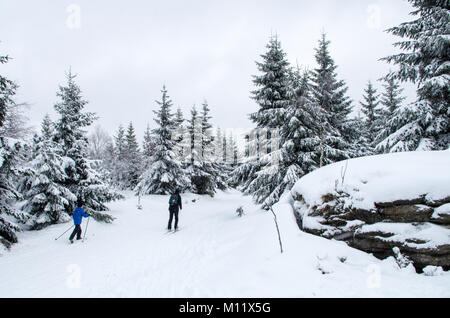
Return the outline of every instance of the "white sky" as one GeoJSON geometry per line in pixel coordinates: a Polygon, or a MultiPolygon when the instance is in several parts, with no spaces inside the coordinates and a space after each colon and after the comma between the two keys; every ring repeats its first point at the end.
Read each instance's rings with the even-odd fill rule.
{"type": "MultiPolygon", "coordinates": [[[[204,99],[208,99],[214,124],[226,128],[242,128],[253,127],[247,115],[257,110],[257,105],[250,98],[253,89],[252,76],[258,73],[255,61],[266,51],[265,47],[271,34],[276,32],[290,61],[311,68],[315,68],[314,51],[322,31],[326,32],[331,43],[331,54],[338,66],[339,77],[347,82],[354,106],[358,106],[368,80],[376,81],[386,73],[390,66],[378,59],[396,52],[391,44],[399,39],[382,30],[412,19],[409,13],[413,10],[406,0],[315,0],[249,0],[107,1],[1,0],[0,5],[0,55],[8,54],[15,59],[1,68],[1,72],[20,84],[18,101],[30,103],[29,116],[32,124],[38,127],[45,113],[56,119],[53,106],[57,100],[56,93],[59,85],[65,83],[65,72],[71,67],[89,104],[87,108],[101,117],[98,123],[112,135],[122,123],[125,127],[132,120],[140,142],[148,122],[154,128],[153,111],[158,108],[154,101],[161,98],[160,90],[165,83],[176,108],[180,106],[187,117],[193,104],[200,106],[204,99]]],[[[414,100],[414,88],[410,84],[405,91],[409,101],[414,100]]],[[[374,85],[381,90],[381,82],[374,85]]]]}

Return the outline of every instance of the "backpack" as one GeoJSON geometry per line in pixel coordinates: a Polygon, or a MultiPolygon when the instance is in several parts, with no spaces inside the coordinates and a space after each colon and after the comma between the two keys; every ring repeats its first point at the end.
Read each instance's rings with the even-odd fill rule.
{"type": "Polygon", "coordinates": [[[174,194],[170,196],[169,203],[170,207],[174,207],[178,205],[178,195],[174,194]]]}

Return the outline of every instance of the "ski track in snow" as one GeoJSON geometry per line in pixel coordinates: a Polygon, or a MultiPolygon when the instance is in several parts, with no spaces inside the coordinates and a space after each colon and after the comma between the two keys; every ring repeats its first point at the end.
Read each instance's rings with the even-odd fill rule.
{"type": "MultiPolygon", "coordinates": [[[[272,214],[259,209],[250,199],[235,191],[225,192],[220,192],[213,198],[188,194],[183,196],[183,208],[180,212],[180,231],[176,233],[166,233],[168,217],[168,196],[149,196],[142,198],[143,210],[136,209],[136,198],[130,193],[125,193],[128,199],[110,204],[111,214],[117,218],[112,225],[90,221],[85,242],[76,241],[72,246],[68,241],[69,232],[55,242],[56,238],[68,228],[70,224],[56,225],[42,231],[21,233],[19,238],[21,242],[0,257],[0,297],[228,297],[450,297],[450,275],[427,277],[396,268],[392,260],[380,261],[372,256],[348,247],[345,243],[327,240],[300,232],[288,204],[279,204],[275,209],[279,222],[285,253],[280,254],[277,236],[272,214]],[[235,210],[242,205],[246,214],[241,218],[237,217],[235,210]],[[339,256],[348,258],[344,263],[339,261],[339,256]],[[319,267],[330,273],[324,275],[319,267]]],[[[86,222],[84,218],[82,226],[84,236],[86,222]]]]}

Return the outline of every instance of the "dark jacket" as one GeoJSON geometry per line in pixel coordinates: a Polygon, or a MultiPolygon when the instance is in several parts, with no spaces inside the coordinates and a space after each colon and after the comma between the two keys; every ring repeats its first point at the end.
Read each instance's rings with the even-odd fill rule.
{"type": "MultiPolygon", "coordinates": [[[[177,204],[175,205],[170,205],[169,203],[169,210],[172,211],[177,211],[177,212],[182,209],[182,199],[180,195],[181,194],[174,194],[178,196],[177,204]]],[[[170,199],[169,197],[169,201],[170,203],[170,199]]]]}

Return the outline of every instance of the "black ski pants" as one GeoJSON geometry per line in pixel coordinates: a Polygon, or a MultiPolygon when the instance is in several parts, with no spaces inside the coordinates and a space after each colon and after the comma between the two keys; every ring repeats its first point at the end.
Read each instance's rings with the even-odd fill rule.
{"type": "Polygon", "coordinates": [[[81,230],[81,225],[75,225],[75,228],[72,233],[69,239],[72,240],[75,236],[76,234],[77,236],[77,240],[80,240],[81,238],[82,228],[81,230]]]}
{"type": "Polygon", "coordinates": [[[174,217],[175,217],[175,229],[179,228],[178,227],[178,219],[179,209],[169,209],[170,216],[169,217],[168,230],[171,230],[172,226],[172,222],[174,217]]]}

